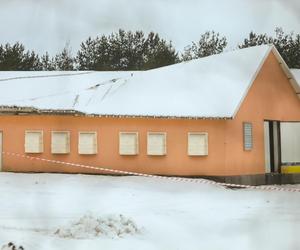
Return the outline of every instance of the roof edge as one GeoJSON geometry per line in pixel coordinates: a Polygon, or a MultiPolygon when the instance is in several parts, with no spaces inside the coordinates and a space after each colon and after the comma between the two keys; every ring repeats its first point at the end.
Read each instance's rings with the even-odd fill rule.
{"type": "Polygon", "coordinates": [[[267,58],[272,50],[274,46],[275,45],[268,45],[269,47],[259,64],[254,74],[253,75],[251,80],[245,92],[236,108],[232,116],[233,118],[234,119],[240,109],[240,108],[249,92],[249,91],[257,77],[261,69],[267,58]]]}
{"type": "Polygon", "coordinates": [[[274,45],[272,49],[272,50],[275,56],[279,62],[288,79],[295,91],[297,95],[300,94],[300,81],[299,83],[289,67],[288,66],[278,51],[274,45]]]}
{"type": "Polygon", "coordinates": [[[288,66],[276,48],[273,44],[269,44],[269,48],[258,66],[258,67],[250,83],[234,113],[232,117],[234,119],[240,109],[241,106],[249,92],[249,91],[257,77],[257,76],[265,62],[270,53],[272,52],[275,56],[284,72],[293,88],[298,96],[300,95],[300,82],[299,84],[288,66]]]}
{"type": "Polygon", "coordinates": [[[60,109],[56,110],[52,109],[40,109],[33,107],[23,106],[25,107],[17,106],[0,106],[0,116],[7,115],[67,115],[81,117],[93,117],[116,118],[130,118],[153,119],[173,119],[196,120],[231,120],[233,117],[211,117],[189,116],[174,116],[168,115],[164,116],[160,115],[126,115],[104,114],[90,114],[82,112],[75,110],[68,110],[60,109]]]}

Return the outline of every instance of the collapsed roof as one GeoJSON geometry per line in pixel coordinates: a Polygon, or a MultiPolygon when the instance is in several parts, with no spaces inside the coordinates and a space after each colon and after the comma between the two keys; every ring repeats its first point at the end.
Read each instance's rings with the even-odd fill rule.
{"type": "Polygon", "coordinates": [[[249,89],[266,58],[271,51],[275,54],[296,91],[300,92],[299,85],[274,46],[269,45],[260,46],[237,50],[147,71],[124,72],[104,72],[90,71],[82,72],[78,71],[66,72],[0,72],[0,104],[2,111],[21,110],[26,110],[26,112],[77,113],[88,115],[107,116],[197,118],[233,118],[238,110],[249,89]]]}

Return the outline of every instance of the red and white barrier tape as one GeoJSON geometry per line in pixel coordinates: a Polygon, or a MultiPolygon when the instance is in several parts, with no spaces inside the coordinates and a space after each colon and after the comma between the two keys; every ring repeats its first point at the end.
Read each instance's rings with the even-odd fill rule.
{"type": "Polygon", "coordinates": [[[189,182],[206,184],[210,184],[234,188],[246,188],[259,190],[278,191],[296,192],[300,192],[300,189],[294,188],[284,188],[273,186],[255,186],[238,184],[226,183],[217,182],[205,179],[188,178],[178,177],[172,177],[141,173],[128,171],[119,170],[107,168],[93,166],[67,162],[47,159],[38,157],[34,157],[22,154],[10,152],[1,152],[6,155],[11,156],[33,160],[41,161],[50,163],[70,166],[82,168],[87,169],[97,170],[105,172],[110,172],[110,173],[127,175],[138,176],[168,180],[185,182],[189,182]]]}

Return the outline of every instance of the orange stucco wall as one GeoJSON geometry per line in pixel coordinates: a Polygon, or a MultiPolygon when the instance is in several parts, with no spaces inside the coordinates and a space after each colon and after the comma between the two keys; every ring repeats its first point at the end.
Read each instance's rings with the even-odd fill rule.
{"type": "MultiPolygon", "coordinates": [[[[3,133],[3,151],[12,152],[24,153],[24,134],[25,130],[44,130],[44,153],[31,155],[50,159],[94,165],[123,170],[152,173],[182,175],[193,175],[209,173],[218,174],[223,167],[225,158],[224,153],[224,144],[219,142],[224,140],[224,136],[225,121],[197,120],[141,119],[126,119],[74,117],[70,116],[4,116],[0,118],[0,126],[3,133]],[[209,133],[209,156],[199,157],[191,157],[187,155],[187,133],[194,131],[205,131],[209,133]],[[136,156],[123,156],[119,155],[119,131],[135,131],[139,133],[139,154],[136,156]],[[147,133],[152,131],[162,131],[167,133],[167,156],[147,156],[147,133]],[[71,153],[64,155],[55,155],[51,154],[51,130],[71,131],[71,153]],[[78,155],[78,131],[97,131],[98,137],[98,155],[78,155]]],[[[4,155],[3,168],[4,171],[40,171],[53,172],[87,172],[82,169],[52,164],[48,165],[41,162],[31,161],[4,155]]]]}
{"type": "Polygon", "coordinates": [[[264,142],[264,120],[289,121],[300,121],[300,101],[289,81],[278,62],[273,53],[271,53],[265,62],[255,81],[250,89],[237,114],[234,119],[226,122],[226,154],[225,164],[226,174],[230,175],[249,174],[256,174],[265,173],[264,142]],[[242,122],[252,122],[253,126],[253,151],[243,151],[243,141],[242,122]]]}
{"type": "MultiPolygon", "coordinates": [[[[32,155],[44,158],[124,170],[147,173],[174,175],[231,175],[264,173],[264,138],[263,123],[264,119],[287,121],[300,121],[300,102],[273,54],[271,54],[266,61],[256,79],[236,116],[233,120],[188,120],[125,118],[102,118],[63,116],[0,116],[0,131],[3,131],[3,150],[7,152],[14,152],[24,154],[24,136],[25,130],[44,130],[44,153],[32,155]],[[209,156],[193,157],[187,155],[187,132],[209,132],[209,156]],[[120,131],[133,131],[139,133],[139,154],[135,156],[119,156],[119,135],[120,131]],[[167,156],[147,156],[147,132],[167,132],[167,156]],[[98,135],[98,155],[78,155],[78,131],[96,131],[98,135]],[[51,131],[60,131],[71,131],[71,153],[64,155],[51,155],[51,131]],[[243,136],[242,125],[243,121],[253,122],[254,149],[248,152],[243,150],[243,136]]],[[[74,167],[59,165],[13,157],[4,154],[2,171],[61,172],[96,172],[74,167]]]]}

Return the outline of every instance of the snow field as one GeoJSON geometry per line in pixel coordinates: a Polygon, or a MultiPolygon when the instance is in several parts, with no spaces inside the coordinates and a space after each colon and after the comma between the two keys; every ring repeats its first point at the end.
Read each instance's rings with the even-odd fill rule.
{"type": "Polygon", "coordinates": [[[240,189],[227,189],[215,185],[154,179],[141,177],[121,177],[86,175],[26,174],[0,173],[0,247],[11,241],[18,245],[24,246],[25,250],[44,250],[63,249],[82,250],[115,249],[130,250],[134,249],[153,250],[199,250],[203,249],[208,250],[297,250],[300,244],[300,240],[298,236],[300,229],[300,193],[240,189]],[[125,232],[127,224],[121,221],[134,222],[130,233],[124,233],[118,236],[118,230],[125,232]],[[95,235],[97,225],[103,229],[102,234],[95,235]],[[112,221],[112,229],[107,225],[112,221]]]}

